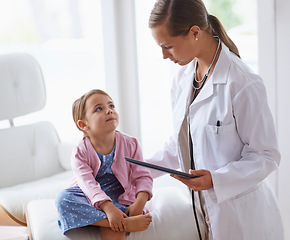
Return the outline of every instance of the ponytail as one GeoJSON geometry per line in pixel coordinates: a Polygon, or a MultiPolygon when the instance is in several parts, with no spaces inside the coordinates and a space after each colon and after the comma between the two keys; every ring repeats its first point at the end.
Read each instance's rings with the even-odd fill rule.
{"type": "Polygon", "coordinates": [[[237,47],[227,34],[222,24],[218,18],[214,16],[209,14],[208,17],[209,27],[211,31],[211,34],[215,36],[218,36],[225,45],[234,53],[240,58],[239,52],[237,47]]]}

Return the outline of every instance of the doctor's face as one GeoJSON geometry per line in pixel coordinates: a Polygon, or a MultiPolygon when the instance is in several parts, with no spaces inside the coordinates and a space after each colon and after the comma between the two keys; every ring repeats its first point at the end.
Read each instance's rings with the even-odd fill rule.
{"type": "Polygon", "coordinates": [[[163,23],[151,29],[152,35],[156,42],[162,49],[163,58],[166,59],[168,58],[175,63],[176,63],[182,66],[187,64],[193,60],[196,56],[196,43],[194,35],[190,30],[187,35],[177,36],[173,37],[169,35],[167,28],[164,23],[163,23]]]}

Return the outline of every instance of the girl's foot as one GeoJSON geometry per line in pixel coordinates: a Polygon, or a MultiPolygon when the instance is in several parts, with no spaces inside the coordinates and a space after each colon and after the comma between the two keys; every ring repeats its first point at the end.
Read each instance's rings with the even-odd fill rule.
{"type": "Polygon", "coordinates": [[[132,232],[143,231],[147,229],[152,221],[152,216],[147,214],[148,215],[142,215],[134,216],[126,218],[125,217],[125,221],[127,221],[127,232],[132,232]]]}

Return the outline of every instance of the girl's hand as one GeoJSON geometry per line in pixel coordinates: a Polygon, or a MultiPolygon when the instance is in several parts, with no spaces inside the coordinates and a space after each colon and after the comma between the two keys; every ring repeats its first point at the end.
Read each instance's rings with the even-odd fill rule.
{"type": "Polygon", "coordinates": [[[145,206],[145,205],[149,198],[149,194],[146,192],[138,192],[137,194],[136,201],[130,206],[129,207],[125,213],[129,216],[134,216],[141,215],[143,214],[143,210],[145,206]]]}
{"type": "Polygon", "coordinates": [[[186,178],[171,174],[170,176],[171,176],[180,181],[186,185],[190,188],[195,191],[206,190],[213,188],[213,184],[211,175],[210,171],[201,169],[203,170],[189,170],[189,172],[190,174],[198,176],[197,178],[191,178],[193,179],[186,178]]]}
{"type": "Polygon", "coordinates": [[[144,206],[139,204],[135,202],[130,206],[129,206],[125,213],[129,216],[134,216],[141,215],[143,214],[143,210],[144,206]]]}
{"type": "Polygon", "coordinates": [[[100,205],[100,208],[106,213],[109,223],[111,229],[116,232],[122,232],[127,230],[127,227],[126,222],[124,219],[128,217],[126,214],[116,207],[114,206],[112,202],[108,201],[107,201],[100,205]]]}

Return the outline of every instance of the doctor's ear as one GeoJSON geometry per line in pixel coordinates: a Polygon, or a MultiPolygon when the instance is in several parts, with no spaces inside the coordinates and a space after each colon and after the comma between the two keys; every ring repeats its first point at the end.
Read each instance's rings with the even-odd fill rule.
{"type": "Polygon", "coordinates": [[[78,120],[77,123],[78,128],[81,130],[86,132],[87,131],[90,129],[88,125],[86,125],[86,123],[82,120],[78,120]]]}
{"type": "Polygon", "coordinates": [[[195,40],[198,40],[199,34],[201,30],[200,29],[197,25],[195,25],[190,28],[190,32],[193,38],[194,36],[195,40]]]}

